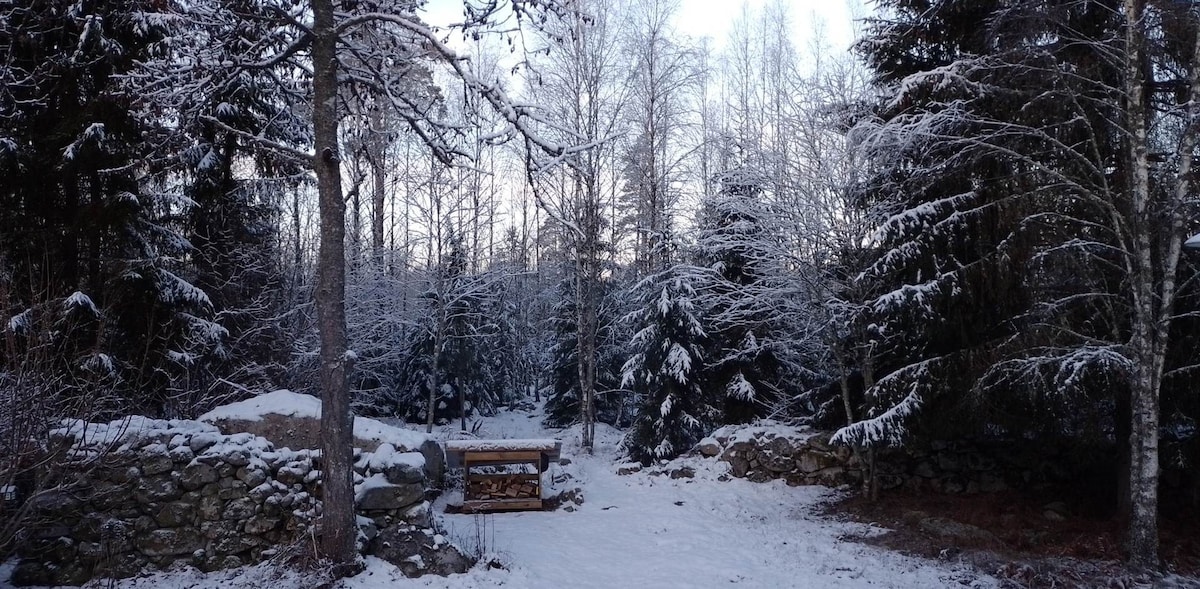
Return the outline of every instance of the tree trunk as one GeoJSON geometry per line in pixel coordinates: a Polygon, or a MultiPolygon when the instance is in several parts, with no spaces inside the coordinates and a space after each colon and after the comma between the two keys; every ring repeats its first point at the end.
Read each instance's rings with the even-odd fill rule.
{"type": "MultiPolygon", "coordinates": [[[[440,357],[444,339],[445,330],[444,309],[438,308],[437,313],[438,319],[435,328],[431,364],[428,379],[429,392],[427,403],[426,432],[432,433],[435,420],[435,415],[439,383],[439,373],[440,357]]],[[[439,306],[443,303],[439,297],[439,306]]]]}
{"type": "Polygon", "coordinates": [[[372,253],[377,271],[382,271],[384,260],[384,222],[387,142],[380,108],[372,109],[371,117],[373,130],[369,145],[370,151],[369,163],[372,174],[372,253]]]}
{"type": "Polygon", "coordinates": [[[464,383],[461,378],[456,378],[455,380],[460,408],[460,431],[467,432],[466,419],[467,411],[465,407],[466,399],[464,383]]]}
{"type": "Polygon", "coordinates": [[[320,218],[320,238],[316,303],[321,343],[320,354],[322,398],[321,433],[323,503],[321,553],[336,564],[335,574],[346,574],[356,557],[356,532],[352,478],[352,438],[353,416],[350,411],[348,389],[349,357],[347,353],[347,331],[344,305],[345,285],[345,260],[344,256],[345,216],[338,151],[338,137],[336,35],[332,0],[312,0],[314,22],[312,50],[314,99],[313,116],[315,158],[313,162],[318,182],[320,218]]]}
{"type": "Polygon", "coordinates": [[[1153,215],[1149,178],[1145,68],[1144,0],[1126,0],[1125,92],[1129,177],[1129,193],[1132,206],[1130,261],[1132,265],[1133,317],[1130,345],[1131,357],[1135,364],[1131,377],[1130,496],[1130,516],[1128,534],[1129,563],[1134,568],[1148,570],[1158,569],[1158,530],[1157,513],[1159,392],[1155,365],[1161,342],[1157,338],[1159,318],[1157,314],[1155,263],[1153,259],[1153,215]]]}

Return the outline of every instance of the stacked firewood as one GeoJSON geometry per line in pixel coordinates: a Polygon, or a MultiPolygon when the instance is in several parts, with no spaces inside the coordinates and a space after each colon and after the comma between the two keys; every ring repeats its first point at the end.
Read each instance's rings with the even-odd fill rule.
{"type": "Polygon", "coordinates": [[[511,476],[495,476],[468,481],[468,498],[482,500],[511,499],[534,498],[538,497],[538,489],[536,483],[526,476],[518,475],[511,476]]]}

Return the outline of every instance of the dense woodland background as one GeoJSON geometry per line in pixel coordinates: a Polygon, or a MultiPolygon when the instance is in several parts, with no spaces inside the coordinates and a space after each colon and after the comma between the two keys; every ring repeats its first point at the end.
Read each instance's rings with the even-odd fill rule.
{"type": "MultiPolygon", "coordinates": [[[[413,1],[340,1],[338,146],[345,205],[345,290],[352,404],[359,414],[420,421],[461,420],[463,428],[509,404],[544,397],[553,426],[598,420],[627,429],[627,456],[643,463],[678,456],[717,426],[771,417],[839,430],[836,439],[861,451],[931,439],[966,438],[1068,447],[1070,460],[1099,467],[1114,514],[1139,509],[1161,466],[1170,501],[1197,502],[1200,398],[1195,392],[1199,259],[1180,245],[1197,227],[1193,161],[1200,92],[1200,16],[1189,1],[880,0],[870,7],[851,56],[820,38],[794,39],[787,1],[744,10],[721,47],[674,32],[679,6],[668,0],[528,1],[512,7],[471,1],[461,29],[424,29],[413,1]]],[[[311,168],[313,94],[307,5],[286,0],[29,0],[0,7],[0,479],[18,477],[49,425],[66,416],[103,420],[128,413],[190,418],[216,405],[278,388],[319,393],[319,337],[314,306],[318,231],[316,180],[311,168]]]]}

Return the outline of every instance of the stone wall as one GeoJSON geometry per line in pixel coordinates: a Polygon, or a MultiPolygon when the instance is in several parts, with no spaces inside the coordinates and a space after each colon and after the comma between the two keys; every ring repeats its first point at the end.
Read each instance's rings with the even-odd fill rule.
{"type": "MultiPolygon", "coordinates": [[[[1017,487],[1023,488],[1066,481],[1072,476],[1060,466],[1067,461],[1043,448],[1018,449],[1011,445],[960,442],[933,442],[924,446],[881,452],[875,460],[880,488],[955,494],[964,493],[995,492],[1017,487]]],[[[700,442],[695,450],[703,456],[714,457],[729,464],[730,475],[758,482],[783,478],[789,485],[815,485],[834,486],[862,483],[863,469],[858,457],[847,448],[830,445],[831,433],[773,423],[765,423],[751,426],[729,426],[721,428],[700,442]]]]}
{"type": "MultiPolygon", "coordinates": [[[[10,581],[15,585],[79,584],[93,577],[128,577],[149,566],[162,568],[182,563],[206,570],[234,567],[268,558],[298,542],[318,523],[321,510],[320,452],[313,450],[278,449],[266,439],[246,433],[224,435],[212,425],[191,421],[167,421],[136,418],[105,424],[72,423],[55,434],[55,442],[67,461],[57,460],[55,470],[43,473],[57,488],[32,499],[33,514],[18,548],[19,562],[10,581]]],[[[426,493],[425,462],[420,452],[398,452],[389,443],[368,452],[356,450],[356,502],[365,549],[371,546],[380,534],[409,536],[414,555],[420,544],[436,544],[426,493]]]]}

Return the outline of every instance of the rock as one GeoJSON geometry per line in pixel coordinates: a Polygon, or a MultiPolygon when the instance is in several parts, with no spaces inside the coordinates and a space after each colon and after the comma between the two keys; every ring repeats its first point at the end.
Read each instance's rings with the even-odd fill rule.
{"type": "Polygon", "coordinates": [[[794,452],[794,448],[792,441],[784,437],[776,437],[768,442],[763,449],[766,452],[775,456],[791,458],[794,452]]]}
{"type": "Polygon", "coordinates": [[[407,523],[422,528],[427,528],[432,527],[432,518],[429,501],[423,501],[413,505],[404,512],[401,517],[407,523]]]}
{"type": "Polygon", "coordinates": [[[357,520],[359,534],[369,544],[371,540],[378,536],[379,530],[379,526],[377,522],[369,518],[359,517],[357,520]]]}
{"type": "Polygon", "coordinates": [[[224,479],[222,482],[222,488],[218,491],[217,495],[220,500],[227,501],[243,498],[248,496],[248,488],[244,482],[234,479],[224,479]]]}
{"type": "Polygon", "coordinates": [[[410,463],[399,462],[389,465],[384,471],[385,478],[391,483],[396,484],[424,484],[426,475],[425,470],[410,463]]]}
{"type": "Polygon", "coordinates": [[[445,458],[445,453],[441,445],[435,440],[431,439],[427,439],[416,450],[420,452],[425,458],[425,475],[431,485],[440,487],[444,476],[446,459],[445,458]]]}
{"type": "Polygon", "coordinates": [[[695,474],[695,470],[687,466],[670,471],[669,475],[671,479],[694,478],[695,474]]]}
{"type": "Polygon", "coordinates": [[[32,508],[38,512],[59,515],[64,515],[75,512],[81,507],[82,501],[73,494],[60,490],[49,490],[35,496],[32,501],[32,508]]]}
{"type": "Polygon", "coordinates": [[[730,465],[730,473],[735,477],[742,478],[746,477],[750,469],[750,461],[743,456],[734,454],[728,461],[730,465]]]}
{"type": "Polygon", "coordinates": [[[177,501],[163,504],[155,516],[155,520],[158,525],[167,528],[171,528],[183,526],[192,525],[195,519],[197,510],[196,505],[181,501],[177,501]]]}
{"type": "Polygon", "coordinates": [[[189,555],[203,548],[202,538],[192,530],[184,529],[160,529],[152,531],[136,540],[137,548],[145,555],[151,557],[189,555]]]}
{"type": "Polygon", "coordinates": [[[786,474],[784,478],[786,485],[791,487],[800,486],[806,486],[812,484],[805,475],[801,473],[792,472],[786,474]]]}
{"type": "Polygon", "coordinates": [[[934,466],[929,461],[921,461],[913,468],[913,475],[927,479],[936,477],[934,466]]]}
{"type": "Polygon", "coordinates": [[[466,572],[473,564],[469,558],[439,535],[431,535],[421,529],[405,525],[395,525],[380,530],[379,534],[369,542],[366,553],[396,565],[407,577],[416,577],[425,574],[449,575],[466,572]]]}
{"type": "Polygon", "coordinates": [[[356,503],[358,508],[364,510],[384,510],[405,508],[424,499],[424,490],[421,484],[410,484],[398,485],[386,483],[370,485],[356,495],[356,503]]]}
{"type": "Polygon", "coordinates": [[[1043,518],[1049,521],[1060,522],[1065,521],[1070,514],[1070,511],[1066,503],[1061,501],[1057,501],[1046,504],[1043,508],[1043,518]]]}
{"type": "Polygon", "coordinates": [[[993,458],[977,452],[973,452],[966,455],[966,464],[968,469],[975,471],[990,471],[996,468],[996,462],[993,458]]]}
{"type": "Polygon", "coordinates": [[[202,497],[199,506],[200,517],[204,520],[209,521],[213,521],[221,519],[224,506],[222,501],[214,495],[202,497]]]}
{"type": "Polygon", "coordinates": [[[256,516],[247,520],[244,529],[245,533],[257,535],[265,533],[275,529],[280,524],[280,520],[276,518],[270,518],[262,516],[256,516]]]}
{"type": "Polygon", "coordinates": [[[855,482],[845,469],[839,466],[831,466],[811,474],[813,479],[818,484],[830,487],[836,487],[855,482]]]}
{"type": "Polygon", "coordinates": [[[174,462],[171,457],[165,454],[153,454],[142,457],[140,464],[142,473],[147,476],[151,476],[169,472],[174,469],[174,462]]]}
{"type": "Polygon", "coordinates": [[[182,492],[179,486],[173,479],[164,477],[156,477],[142,479],[135,490],[134,494],[136,502],[143,504],[173,500],[178,498],[182,492]]]}
{"type": "Polygon", "coordinates": [[[958,456],[953,455],[948,452],[942,452],[937,456],[938,468],[944,472],[954,472],[962,469],[962,464],[958,456]]]}
{"type": "Polygon", "coordinates": [[[774,480],[775,476],[772,472],[765,470],[757,469],[748,472],[746,476],[747,480],[754,483],[765,483],[774,480]]]}
{"type": "Polygon", "coordinates": [[[237,470],[235,476],[249,488],[252,489],[262,484],[268,480],[268,474],[264,471],[258,468],[246,467],[242,467],[237,470]]]}
{"type": "Polygon", "coordinates": [[[641,471],[643,467],[639,464],[633,463],[623,465],[618,468],[617,473],[620,476],[624,476],[633,474],[641,471]]]}
{"type": "Polygon", "coordinates": [[[247,497],[231,501],[226,504],[222,512],[221,519],[228,521],[237,521],[247,519],[255,514],[257,507],[253,500],[247,497]]]}
{"type": "Polygon", "coordinates": [[[198,489],[204,485],[216,482],[218,479],[217,469],[210,465],[198,462],[190,464],[183,469],[180,478],[180,483],[184,489],[191,490],[198,489]]]}
{"type": "Polygon", "coordinates": [[[979,479],[979,491],[983,493],[994,493],[1007,490],[1008,486],[1004,479],[997,475],[991,472],[985,472],[980,474],[979,479]]]}
{"type": "Polygon", "coordinates": [[[141,470],[135,466],[124,466],[111,469],[108,473],[108,477],[111,481],[119,483],[128,483],[140,479],[142,475],[141,470]]]}
{"type": "Polygon", "coordinates": [[[936,537],[956,543],[974,546],[997,546],[1001,544],[1000,540],[992,533],[979,527],[940,517],[930,517],[920,520],[918,527],[923,531],[936,537]]]}
{"type": "Polygon", "coordinates": [[[710,437],[706,437],[699,442],[696,447],[697,451],[704,457],[714,457],[721,453],[721,444],[714,438],[710,437]]]}
{"type": "Polygon", "coordinates": [[[876,476],[876,480],[877,484],[881,490],[890,490],[898,488],[904,485],[904,478],[898,475],[888,474],[881,474],[876,476]]]}
{"type": "Polygon", "coordinates": [[[832,448],[830,441],[832,434],[831,432],[819,432],[809,437],[806,442],[809,447],[821,452],[829,452],[832,448]]]}
{"type": "Polygon", "coordinates": [[[790,471],[795,468],[795,463],[790,457],[772,453],[760,453],[759,457],[759,461],[762,467],[768,470],[779,473],[790,471]]]}
{"type": "Polygon", "coordinates": [[[806,451],[800,453],[795,459],[796,468],[802,472],[807,473],[814,473],[828,467],[837,465],[837,460],[830,454],[824,452],[810,451],[806,451]]]}
{"type": "Polygon", "coordinates": [[[968,486],[962,478],[955,476],[950,476],[941,481],[941,492],[948,494],[961,494],[965,492],[968,486]]]}

